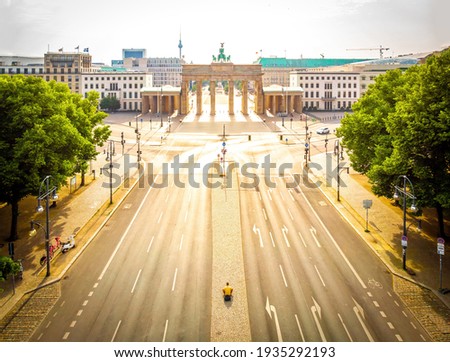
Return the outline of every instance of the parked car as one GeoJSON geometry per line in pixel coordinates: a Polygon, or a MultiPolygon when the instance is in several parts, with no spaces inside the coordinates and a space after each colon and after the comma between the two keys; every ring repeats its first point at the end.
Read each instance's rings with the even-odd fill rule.
{"type": "Polygon", "coordinates": [[[327,127],[323,127],[319,128],[316,132],[318,134],[329,134],[330,132],[329,128],[327,127]]]}

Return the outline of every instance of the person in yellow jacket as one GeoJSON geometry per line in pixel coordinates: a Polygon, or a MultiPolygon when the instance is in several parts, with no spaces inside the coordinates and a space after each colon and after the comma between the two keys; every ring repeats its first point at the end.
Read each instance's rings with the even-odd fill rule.
{"type": "Polygon", "coordinates": [[[230,301],[232,296],[233,288],[229,285],[228,281],[223,289],[224,300],[226,301],[230,301]]]}

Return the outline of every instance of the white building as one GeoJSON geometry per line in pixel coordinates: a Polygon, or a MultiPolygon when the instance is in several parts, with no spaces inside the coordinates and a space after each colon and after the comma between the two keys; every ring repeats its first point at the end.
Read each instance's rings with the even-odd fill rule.
{"type": "Polygon", "coordinates": [[[129,110],[133,111],[142,109],[142,101],[141,88],[152,86],[152,75],[147,72],[137,71],[128,71],[123,68],[119,68],[105,67],[94,73],[82,74],[82,84],[83,94],[86,98],[87,92],[94,90],[100,93],[100,100],[108,96],[116,98],[120,101],[120,110],[124,111],[129,110]]]}
{"type": "Polygon", "coordinates": [[[374,83],[377,76],[393,69],[400,69],[404,70],[418,63],[418,59],[414,58],[388,58],[344,65],[342,66],[299,70],[290,72],[290,87],[301,87],[304,89],[303,100],[303,108],[305,111],[312,110],[349,110],[352,106],[368,89],[370,84],[374,83]]]}

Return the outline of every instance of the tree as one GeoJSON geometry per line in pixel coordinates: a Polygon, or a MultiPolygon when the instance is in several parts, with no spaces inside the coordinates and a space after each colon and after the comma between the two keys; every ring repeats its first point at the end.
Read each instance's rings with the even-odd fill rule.
{"type": "Polygon", "coordinates": [[[82,161],[86,159],[85,150],[89,150],[91,146],[91,140],[83,136],[75,125],[76,119],[72,113],[78,114],[79,120],[83,118],[82,102],[76,103],[77,98],[72,95],[67,85],[54,82],[46,82],[41,78],[18,75],[12,76],[0,76],[0,124],[2,132],[0,134],[0,202],[5,202],[11,205],[12,216],[9,240],[13,241],[18,238],[17,225],[19,210],[19,201],[29,195],[37,195],[43,178],[48,175],[52,176],[52,186],[60,186],[66,183],[67,177],[72,176],[82,161]]]}
{"type": "Polygon", "coordinates": [[[95,90],[88,93],[87,98],[83,99],[80,94],[71,94],[71,103],[67,108],[66,112],[67,116],[72,122],[79,132],[88,142],[81,150],[80,148],[79,159],[75,171],[81,173],[81,186],[85,185],[85,173],[88,167],[88,162],[97,156],[96,146],[103,146],[103,143],[107,140],[111,133],[109,126],[103,124],[103,120],[107,115],[106,113],[97,111],[99,94],[95,90]]]}
{"type": "Polygon", "coordinates": [[[19,272],[20,268],[20,263],[16,262],[9,257],[5,256],[0,256],[0,281],[4,281],[9,275],[15,275],[19,272]]]}
{"type": "Polygon", "coordinates": [[[104,98],[100,101],[100,105],[101,109],[103,109],[111,111],[115,111],[119,109],[120,109],[120,101],[116,98],[109,95],[108,96],[104,98]]]}
{"type": "Polygon", "coordinates": [[[450,49],[440,54],[430,57],[425,64],[412,67],[404,72],[398,70],[389,72],[376,78],[375,84],[370,87],[368,91],[354,106],[354,113],[345,117],[338,131],[338,136],[343,137],[343,144],[348,148],[352,166],[358,171],[368,176],[375,194],[391,198],[393,194],[393,185],[398,183],[398,175],[406,175],[413,183],[418,206],[436,208],[439,222],[438,236],[444,236],[444,218],[443,209],[450,207],[450,69],[450,49]]]}

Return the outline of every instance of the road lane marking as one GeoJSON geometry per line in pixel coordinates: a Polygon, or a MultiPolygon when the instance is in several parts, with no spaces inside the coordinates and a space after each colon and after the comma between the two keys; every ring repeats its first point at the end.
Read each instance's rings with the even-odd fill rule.
{"type": "Polygon", "coordinates": [[[162,342],[165,342],[166,338],[167,331],[168,327],[168,322],[170,321],[166,320],[165,327],[164,331],[163,338],[162,342]]]}
{"type": "Polygon", "coordinates": [[[394,325],[390,322],[387,322],[388,325],[390,329],[395,329],[394,325]]]}
{"type": "Polygon", "coordinates": [[[403,342],[403,341],[402,337],[398,334],[395,335],[397,339],[399,342],[403,342]]]}
{"type": "Polygon", "coordinates": [[[280,192],[279,192],[282,199],[284,202],[285,199],[282,192],[281,193],[281,189],[280,192]]]}
{"type": "Polygon", "coordinates": [[[339,313],[338,312],[338,316],[340,320],[342,325],[343,325],[345,331],[351,343],[352,341],[353,343],[353,340],[347,328],[345,323],[344,323],[343,319],[339,313]]]}
{"type": "Polygon", "coordinates": [[[141,268],[138,273],[132,288],[131,293],[134,293],[135,288],[140,277],[142,270],[141,268]]]}
{"type": "Polygon", "coordinates": [[[292,193],[292,190],[288,190],[290,196],[293,202],[294,200],[295,202],[295,199],[292,193]]]}
{"type": "Polygon", "coordinates": [[[343,252],[334,238],[317,213],[314,209],[309,201],[304,194],[300,187],[297,186],[297,188],[315,216],[318,221],[329,237],[331,241],[332,241],[339,253],[346,263],[363,288],[363,289],[367,289],[367,287],[356,271],[353,266],[343,252]]]}
{"type": "Polygon", "coordinates": [[[394,302],[398,308],[399,306],[400,308],[400,305],[395,299],[394,302]]]}
{"type": "Polygon", "coordinates": [[[97,288],[99,283],[97,281],[93,286],[94,289],[97,288]]]}
{"type": "Polygon", "coordinates": [[[66,332],[63,337],[63,340],[67,340],[70,334],[70,332],[66,332]]]}
{"type": "Polygon", "coordinates": [[[265,308],[271,319],[272,319],[272,312],[273,314],[273,318],[274,320],[277,333],[278,342],[283,342],[283,338],[281,332],[281,330],[278,318],[277,313],[275,306],[274,306],[269,303],[269,299],[267,296],[266,302],[266,306],[265,308]]]}
{"type": "Polygon", "coordinates": [[[355,305],[353,308],[353,310],[359,321],[366,335],[370,342],[374,342],[374,340],[367,327],[364,322],[365,317],[364,316],[364,311],[362,307],[358,304],[354,298],[352,298],[355,304],[355,305]]]}
{"type": "Polygon", "coordinates": [[[82,305],[85,306],[88,304],[88,300],[85,300],[82,305]]]}
{"type": "Polygon", "coordinates": [[[410,322],[410,324],[411,324],[413,328],[417,330],[417,328],[413,322],[410,322]]]}
{"type": "MultiPolygon", "coordinates": [[[[111,263],[118,251],[123,242],[128,234],[128,233],[137,217],[139,215],[142,208],[146,201],[146,200],[152,189],[152,185],[147,192],[142,200],[131,221],[125,231],[116,247],[110,257],[99,277],[98,280],[101,280],[108,269],[111,263]]],[[[154,183],[155,183],[159,176],[158,174],[153,182],[154,183]]]]}
{"type": "Polygon", "coordinates": [[[176,267],[173,280],[172,288],[172,292],[174,291],[176,283],[178,269],[176,267]]]}
{"type": "Polygon", "coordinates": [[[65,300],[61,303],[60,307],[63,307],[66,301],[65,300]]]}
{"type": "Polygon", "coordinates": [[[307,245],[301,233],[299,231],[298,234],[301,240],[305,247],[306,249],[307,245]]]}
{"type": "Polygon", "coordinates": [[[311,312],[312,312],[315,323],[320,335],[323,342],[327,342],[326,338],[320,323],[321,315],[321,308],[313,297],[312,297],[314,304],[314,306],[311,306],[311,312]]]}
{"type": "Polygon", "coordinates": [[[275,247],[275,244],[273,236],[271,232],[269,230],[269,233],[273,247],[275,247]]]}
{"type": "Polygon", "coordinates": [[[262,200],[261,193],[258,191],[258,195],[261,202],[262,200]]]}
{"type": "Polygon", "coordinates": [[[272,201],[272,199],[270,191],[271,190],[270,188],[267,192],[268,198],[269,196],[270,201],[272,201]]]}
{"type": "Polygon", "coordinates": [[[385,311],[380,311],[380,315],[384,318],[387,318],[387,315],[383,312],[385,311]]]}
{"type": "Polygon", "coordinates": [[[180,242],[179,249],[181,252],[183,244],[184,234],[182,234],[180,242]]]}
{"type": "Polygon", "coordinates": [[[407,319],[408,317],[407,313],[403,310],[402,309],[402,313],[407,319]]]}
{"type": "Polygon", "coordinates": [[[303,342],[305,342],[305,340],[303,332],[298,318],[297,314],[295,314],[295,317],[297,325],[298,328],[303,342]]]}
{"type": "Polygon", "coordinates": [[[153,235],[147,249],[147,252],[148,254],[152,246],[154,240],[154,236],[153,235]]]}
{"type": "Polygon", "coordinates": [[[294,218],[290,210],[289,211],[289,207],[287,210],[292,221],[293,219],[294,221],[294,218]]]}
{"type": "Polygon", "coordinates": [[[184,220],[186,223],[189,214],[189,210],[187,210],[185,214],[184,220]]]}
{"type": "Polygon", "coordinates": [[[283,270],[281,265],[279,265],[279,266],[282,276],[285,286],[288,287],[288,286],[283,270]]]}
{"type": "Polygon", "coordinates": [[[321,248],[321,245],[319,241],[316,236],[317,232],[315,228],[311,226],[310,231],[313,238],[319,248],[321,248]]]}
{"type": "Polygon", "coordinates": [[[157,224],[159,224],[161,220],[164,213],[162,210],[158,219],[157,224]]]}
{"type": "Polygon", "coordinates": [[[43,334],[42,332],[37,339],[38,341],[42,338],[43,334]]]}
{"type": "Polygon", "coordinates": [[[323,286],[326,287],[326,286],[322,277],[316,265],[314,265],[316,271],[320,279],[323,286]]]}
{"type": "Polygon", "coordinates": [[[81,316],[81,315],[83,311],[81,308],[77,313],[77,316],[81,316]]]}
{"type": "Polygon", "coordinates": [[[263,248],[264,247],[262,238],[260,230],[257,226],[256,228],[256,224],[254,224],[253,231],[253,232],[259,236],[259,243],[261,248],[263,248]]]}
{"type": "Polygon", "coordinates": [[[88,297],[91,297],[92,296],[94,292],[93,291],[89,291],[91,292],[88,294],[88,297]]]}
{"type": "Polygon", "coordinates": [[[58,313],[59,312],[55,312],[53,315],[53,317],[57,317],[56,316],[58,313]]]}
{"type": "Polygon", "coordinates": [[[168,193],[165,200],[166,204],[168,200],[170,195],[168,193]]]}
{"type": "Polygon", "coordinates": [[[45,327],[46,329],[51,325],[51,321],[49,321],[45,327]]]}
{"type": "Polygon", "coordinates": [[[262,208],[262,209],[264,216],[265,220],[267,221],[268,220],[266,212],[264,208],[262,208]]]}
{"type": "Polygon", "coordinates": [[[121,324],[121,320],[119,320],[118,324],[114,332],[112,337],[111,342],[114,342],[115,339],[118,331],[121,324]]]}
{"type": "Polygon", "coordinates": [[[287,237],[288,229],[284,224],[282,230],[282,231],[287,247],[290,247],[290,245],[289,241],[287,237]]]}
{"type": "Polygon", "coordinates": [[[70,325],[70,328],[74,328],[77,322],[78,321],[72,321],[70,325]]]}
{"type": "Polygon", "coordinates": [[[378,308],[379,307],[379,303],[377,301],[373,301],[373,304],[378,308]]]}

